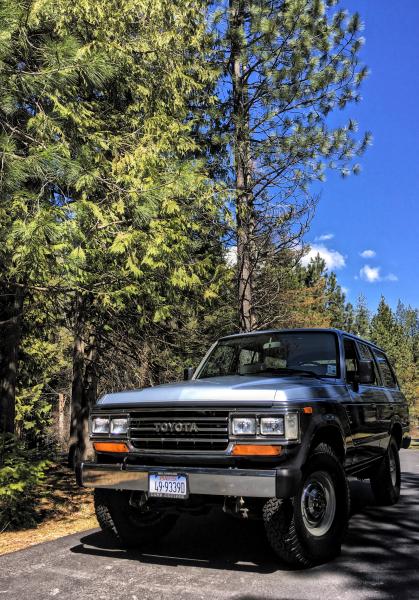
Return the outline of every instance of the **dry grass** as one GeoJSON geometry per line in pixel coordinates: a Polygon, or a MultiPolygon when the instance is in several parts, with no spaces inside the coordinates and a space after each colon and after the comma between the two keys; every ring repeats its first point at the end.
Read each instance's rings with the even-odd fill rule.
{"type": "Polygon", "coordinates": [[[22,530],[3,532],[0,536],[0,555],[23,549],[36,544],[56,539],[62,536],[97,527],[97,522],[94,514],[92,494],[90,490],[79,488],[76,483],[73,470],[57,463],[49,471],[45,481],[40,488],[39,493],[40,499],[36,509],[37,526],[22,530]]]}

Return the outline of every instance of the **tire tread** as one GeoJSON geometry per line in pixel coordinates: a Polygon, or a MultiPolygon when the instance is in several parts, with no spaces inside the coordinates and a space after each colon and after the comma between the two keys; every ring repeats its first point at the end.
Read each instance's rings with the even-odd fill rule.
{"type": "MultiPolygon", "coordinates": [[[[271,498],[265,503],[263,511],[263,518],[268,539],[273,549],[280,558],[280,559],[289,564],[301,568],[306,568],[324,561],[318,559],[307,552],[301,542],[299,533],[296,527],[294,517],[294,508],[295,498],[291,499],[285,499],[271,498]]],[[[339,460],[333,450],[328,444],[320,443],[311,453],[309,461],[320,455],[327,456],[340,464],[339,460]]],[[[343,529],[342,538],[346,531],[348,519],[350,498],[349,493],[349,487],[346,481],[345,491],[347,510],[345,525],[343,529]]]]}
{"type": "Polygon", "coordinates": [[[389,451],[392,445],[398,450],[397,443],[393,437],[390,440],[388,449],[385,456],[381,462],[378,468],[370,478],[370,484],[375,500],[378,505],[386,506],[393,505],[398,501],[400,494],[400,467],[398,451],[397,451],[396,456],[398,475],[398,483],[397,488],[393,486],[391,479],[389,461],[389,451]]]}

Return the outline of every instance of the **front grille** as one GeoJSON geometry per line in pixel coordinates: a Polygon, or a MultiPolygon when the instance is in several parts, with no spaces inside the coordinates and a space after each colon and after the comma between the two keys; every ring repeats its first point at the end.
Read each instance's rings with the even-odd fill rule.
{"type": "Polygon", "coordinates": [[[200,410],[158,410],[135,412],[130,413],[130,426],[129,435],[132,445],[138,450],[201,451],[225,451],[228,445],[228,411],[200,410]]]}

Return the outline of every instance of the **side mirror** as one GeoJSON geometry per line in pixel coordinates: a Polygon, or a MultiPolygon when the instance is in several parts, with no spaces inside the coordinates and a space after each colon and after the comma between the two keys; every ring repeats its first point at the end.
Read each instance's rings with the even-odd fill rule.
{"type": "Polygon", "coordinates": [[[185,368],[184,369],[184,381],[191,380],[195,372],[195,368],[193,367],[187,367],[185,368]]]}
{"type": "Polygon", "coordinates": [[[357,379],[357,382],[361,384],[369,384],[374,382],[374,370],[373,361],[368,359],[359,361],[359,367],[357,379]]]}

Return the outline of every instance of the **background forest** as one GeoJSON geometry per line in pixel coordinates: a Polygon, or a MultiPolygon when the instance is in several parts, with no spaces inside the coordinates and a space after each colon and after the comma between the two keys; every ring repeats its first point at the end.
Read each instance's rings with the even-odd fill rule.
{"type": "Polygon", "coordinates": [[[355,121],[343,117],[339,127],[331,116],[359,100],[359,89],[368,71],[358,60],[362,42],[360,17],[345,13],[334,0],[234,0],[211,3],[201,0],[20,0],[0,0],[0,426],[0,530],[27,522],[29,497],[56,455],[68,452],[70,463],[85,455],[88,408],[103,392],[157,384],[182,378],[184,366],[196,366],[211,343],[225,333],[271,327],[338,327],[376,342],[387,351],[411,406],[413,418],[418,418],[419,311],[400,302],[395,311],[382,299],[375,314],[370,313],[364,296],[353,307],[320,256],[303,265],[300,260],[310,249],[303,243],[319,199],[311,191],[330,168],[345,176],[359,172],[358,160],[369,144],[370,134],[359,134],[355,121]]]}

